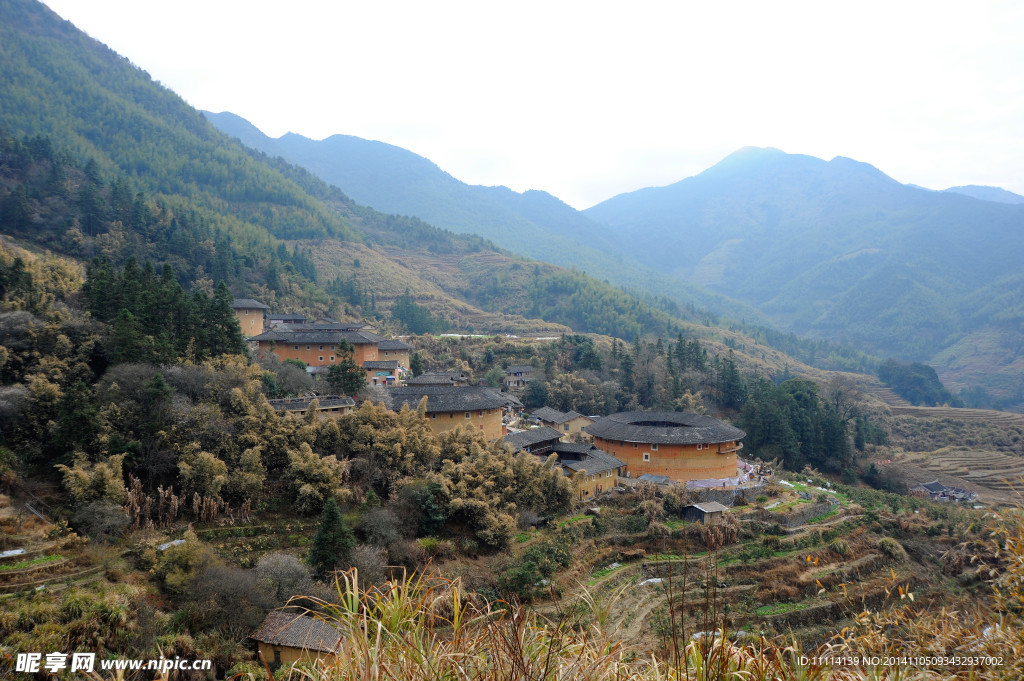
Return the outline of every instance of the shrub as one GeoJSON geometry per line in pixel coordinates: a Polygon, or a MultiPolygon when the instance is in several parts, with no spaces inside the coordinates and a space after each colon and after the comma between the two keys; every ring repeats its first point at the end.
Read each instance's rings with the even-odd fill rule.
{"type": "Polygon", "coordinates": [[[842,539],[836,539],[830,543],[829,547],[838,555],[843,558],[848,558],[851,554],[851,549],[848,542],[842,539]]]}
{"type": "Polygon", "coordinates": [[[456,548],[454,542],[450,540],[443,540],[436,537],[425,537],[417,540],[417,543],[427,556],[438,559],[449,559],[455,555],[456,548]]]}
{"type": "Polygon", "coordinates": [[[878,540],[877,547],[884,555],[892,559],[901,561],[907,558],[906,551],[899,542],[894,539],[887,537],[883,537],[878,540]]]}

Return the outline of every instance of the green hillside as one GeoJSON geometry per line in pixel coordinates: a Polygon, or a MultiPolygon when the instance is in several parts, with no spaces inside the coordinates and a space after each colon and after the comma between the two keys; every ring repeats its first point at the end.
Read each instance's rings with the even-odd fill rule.
{"type": "Polygon", "coordinates": [[[618,286],[671,299],[685,309],[703,308],[720,315],[765,324],[769,320],[754,308],[692,285],[687,280],[662,273],[646,265],[646,256],[627,256],[618,245],[619,235],[546,192],[535,190],[518,193],[508,188],[469,185],[451,176],[426,158],[391,144],[338,134],[317,142],[292,132],[275,139],[265,135],[249,122],[230,112],[204,114],[224,133],[236,137],[248,146],[299,165],[340,189],[357,201],[383,212],[413,216],[454,232],[479,235],[514,253],[580,270],[618,286]]]}
{"type": "MultiPolygon", "coordinates": [[[[527,327],[596,330],[632,338],[641,333],[672,335],[688,311],[668,301],[643,302],[595,279],[530,261],[508,258],[478,236],[457,236],[415,218],[386,215],[360,205],[310,173],[247,148],[216,130],[196,111],[122,57],[89,38],[42,5],[28,0],[7,0],[0,4],[0,120],[4,154],[0,176],[0,232],[80,259],[104,254],[116,265],[130,257],[170,264],[183,285],[207,287],[224,280],[235,294],[266,298],[268,303],[326,314],[386,315],[391,295],[381,287],[381,306],[366,310],[343,293],[344,286],[324,290],[343,273],[317,270],[311,254],[327,243],[341,244],[340,249],[370,248],[380,255],[379,272],[402,253],[453,254],[493,253],[497,267],[485,283],[423,297],[438,312],[462,306],[454,322],[486,316],[488,330],[520,331],[527,327]],[[541,267],[543,275],[526,290],[492,290],[517,280],[501,273],[516,264],[521,268],[541,267]],[[511,306],[512,317],[504,318],[503,298],[530,301],[511,306]],[[544,318],[555,326],[523,322],[523,314],[544,318]]],[[[404,283],[415,295],[437,287],[410,270],[404,283]]],[[[362,276],[362,295],[374,302],[373,277],[362,276]]],[[[446,266],[459,269],[458,257],[446,266]]]]}
{"type": "MultiPolygon", "coordinates": [[[[588,215],[617,229],[627,254],[647,253],[651,265],[756,306],[783,327],[801,334],[844,342],[878,354],[918,361],[942,360],[944,350],[971,333],[1019,329],[1017,272],[1024,249],[1024,207],[902,185],[871,166],[841,157],[828,161],[766,149],[744,149],[701,174],[666,187],[650,188],[616,197],[585,211],[588,215]]],[[[964,378],[969,385],[994,388],[1006,379],[981,373],[964,378]]],[[[1009,399],[1004,389],[993,393],[1009,399]]]]}

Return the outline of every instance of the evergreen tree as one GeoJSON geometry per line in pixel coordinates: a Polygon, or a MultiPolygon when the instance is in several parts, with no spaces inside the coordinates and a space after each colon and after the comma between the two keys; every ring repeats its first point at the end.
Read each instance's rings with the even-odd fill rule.
{"type": "Polygon", "coordinates": [[[352,531],[342,517],[337,501],[332,496],[326,503],[319,519],[317,530],[312,540],[310,551],[307,561],[318,579],[323,579],[343,561],[347,561],[355,544],[355,539],[352,531]]]}
{"type": "Polygon", "coordinates": [[[412,354],[410,361],[410,369],[414,377],[423,374],[425,369],[423,359],[420,353],[417,351],[412,354]]]}
{"type": "Polygon", "coordinates": [[[326,380],[333,391],[346,395],[357,395],[366,385],[366,375],[364,370],[356,364],[353,358],[354,354],[354,347],[346,341],[342,340],[338,347],[337,353],[339,357],[339,361],[329,367],[326,380]]]}

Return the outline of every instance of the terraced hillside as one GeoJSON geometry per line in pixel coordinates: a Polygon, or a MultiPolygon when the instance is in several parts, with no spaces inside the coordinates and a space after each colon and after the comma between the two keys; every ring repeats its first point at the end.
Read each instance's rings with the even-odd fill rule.
{"type": "MultiPolygon", "coordinates": [[[[806,645],[820,645],[856,613],[878,606],[902,590],[914,591],[917,602],[946,599],[950,590],[971,577],[959,577],[963,568],[945,569],[947,551],[953,551],[956,541],[935,531],[934,520],[952,518],[949,522],[968,524],[969,511],[898,497],[864,499],[835,494],[840,504],[801,523],[784,526],[804,508],[816,514],[818,502],[800,496],[803,486],[775,490],[769,503],[733,508],[725,524],[738,528],[739,538],[709,551],[699,538],[704,528],[698,524],[668,521],[668,534],[653,538],[650,532],[628,533],[612,532],[574,550],[579,560],[565,573],[553,579],[552,588],[562,596],[555,602],[541,602],[537,608],[548,615],[571,613],[585,606],[593,609],[605,629],[628,650],[639,654],[664,647],[674,625],[686,638],[721,626],[724,618],[729,635],[737,638],[764,633],[792,636],[806,645]]],[[[598,523],[615,526],[615,517],[606,517],[598,523]]]]}
{"type": "Polygon", "coordinates": [[[943,484],[972,490],[979,496],[979,500],[1007,504],[1021,502],[1024,491],[1024,459],[999,452],[958,448],[944,448],[933,452],[908,454],[896,459],[884,467],[899,474],[909,487],[938,479],[943,484]]]}

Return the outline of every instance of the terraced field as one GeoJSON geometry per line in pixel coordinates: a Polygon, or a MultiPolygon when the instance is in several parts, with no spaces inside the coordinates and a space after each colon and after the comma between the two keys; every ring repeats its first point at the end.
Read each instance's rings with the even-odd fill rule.
{"type": "Polygon", "coordinates": [[[983,422],[995,425],[1024,426],[1024,414],[991,410],[963,408],[937,407],[891,406],[891,411],[894,416],[902,415],[920,417],[956,420],[968,422],[983,422]]]}
{"type": "Polygon", "coordinates": [[[992,451],[946,448],[935,452],[909,454],[894,460],[885,468],[895,470],[904,478],[908,486],[937,479],[944,484],[972,489],[982,501],[992,501],[998,503],[1012,503],[1020,500],[1020,492],[1024,492],[1024,459],[992,451]]]}

